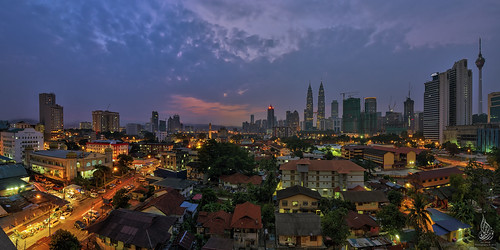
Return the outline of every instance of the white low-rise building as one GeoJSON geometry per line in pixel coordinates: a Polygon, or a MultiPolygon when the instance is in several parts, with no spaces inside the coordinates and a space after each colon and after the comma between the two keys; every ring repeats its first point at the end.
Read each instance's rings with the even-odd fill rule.
{"type": "Polygon", "coordinates": [[[34,150],[42,150],[44,145],[43,134],[30,127],[24,128],[14,128],[0,133],[0,154],[1,154],[14,160],[18,163],[22,162],[24,158],[24,154],[25,148],[31,148],[34,150]]]}

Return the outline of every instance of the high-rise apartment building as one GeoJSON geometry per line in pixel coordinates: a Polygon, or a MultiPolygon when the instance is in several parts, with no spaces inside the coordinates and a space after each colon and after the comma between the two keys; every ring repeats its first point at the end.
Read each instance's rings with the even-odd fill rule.
{"type": "Polygon", "coordinates": [[[92,129],[92,123],[90,122],[80,122],[79,124],[79,128],[81,129],[85,129],[88,130],[92,129]]]}
{"type": "Polygon", "coordinates": [[[375,134],[377,131],[377,102],[376,97],[368,97],[364,99],[365,103],[365,111],[363,117],[363,129],[364,133],[369,134],[375,134]]]}
{"type": "Polygon", "coordinates": [[[152,111],[152,115],[150,120],[151,124],[151,132],[153,132],[153,133],[159,130],[159,119],[158,112],[156,111],[152,111]]]}
{"type": "Polygon", "coordinates": [[[271,105],[270,104],[267,110],[267,129],[271,129],[276,126],[275,122],[274,111],[274,107],[271,105]]]}
{"type": "Polygon", "coordinates": [[[64,129],[63,112],[63,107],[56,104],[56,97],[54,93],[39,93],[39,113],[40,123],[44,125],[44,135],[46,139],[50,138],[50,133],[54,131],[61,131],[64,129]]]}
{"type": "Polygon", "coordinates": [[[472,71],[467,68],[467,59],[462,59],[454,64],[452,68],[442,73],[436,73],[432,74],[432,80],[425,83],[424,102],[424,134],[425,138],[436,142],[443,143],[444,138],[443,131],[446,126],[467,125],[472,124],[472,71]]]}
{"type": "Polygon", "coordinates": [[[139,124],[133,123],[130,123],[126,124],[126,134],[129,135],[139,135],[140,131],[141,133],[142,126],[139,124]]]}
{"type": "Polygon", "coordinates": [[[312,130],[313,128],[313,103],[313,97],[311,85],[309,83],[308,92],[307,90],[306,108],[304,111],[304,130],[312,130]]]}
{"type": "Polygon", "coordinates": [[[321,130],[325,130],[325,128],[321,126],[322,121],[325,119],[325,94],[324,90],[323,83],[321,82],[318,95],[318,101],[317,118],[316,127],[321,130]]]}
{"type": "Polygon", "coordinates": [[[488,95],[488,123],[500,123],[500,92],[493,92],[489,94],[488,95]]]}
{"type": "Polygon", "coordinates": [[[25,128],[13,128],[6,131],[0,132],[0,155],[2,155],[12,159],[19,163],[21,163],[24,159],[25,153],[25,149],[29,148],[33,150],[43,150],[44,145],[44,141],[43,134],[30,127],[25,128]]]}
{"type": "Polygon", "coordinates": [[[408,130],[413,131],[415,130],[415,123],[414,106],[414,102],[409,96],[405,99],[407,100],[404,102],[404,125],[408,130]]]}
{"type": "Polygon", "coordinates": [[[159,131],[162,132],[166,132],[167,130],[166,120],[159,120],[159,131]]]}
{"type": "Polygon", "coordinates": [[[360,120],[361,112],[360,98],[356,98],[350,97],[347,99],[343,100],[343,105],[342,126],[343,132],[348,133],[358,133],[359,131],[359,124],[360,120]]]}
{"type": "Polygon", "coordinates": [[[167,121],[167,132],[171,133],[175,133],[182,130],[182,125],[180,121],[180,116],[177,114],[176,113],[173,117],[169,117],[169,118],[167,121]]]}
{"type": "Polygon", "coordinates": [[[339,112],[338,105],[338,101],[336,100],[332,100],[331,105],[331,117],[334,118],[340,117],[339,116],[338,110],[339,112]]]}
{"type": "Polygon", "coordinates": [[[286,111],[286,126],[291,128],[293,132],[301,131],[300,130],[300,120],[298,111],[295,110],[294,112],[288,111],[286,111]]]}
{"type": "Polygon", "coordinates": [[[106,110],[107,111],[97,110],[96,111],[92,111],[93,129],[96,132],[115,132],[119,131],[120,125],[120,121],[119,113],[106,110]]]}

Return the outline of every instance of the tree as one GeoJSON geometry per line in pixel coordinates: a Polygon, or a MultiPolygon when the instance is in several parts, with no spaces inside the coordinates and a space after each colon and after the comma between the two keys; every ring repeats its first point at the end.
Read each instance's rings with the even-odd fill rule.
{"type": "Polygon", "coordinates": [[[429,203],[426,198],[423,194],[418,192],[414,192],[411,196],[412,200],[412,204],[409,209],[406,210],[409,212],[407,218],[408,224],[414,227],[416,232],[417,242],[422,233],[427,231],[428,226],[431,222],[430,216],[430,212],[426,210],[426,207],[429,203]]]}
{"type": "Polygon", "coordinates": [[[345,220],[348,212],[348,210],[344,208],[340,208],[338,209],[332,210],[327,213],[322,217],[321,222],[321,226],[323,235],[330,237],[335,245],[339,245],[343,244],[349,234],[349,229],[347,225],[345,220]]]}
{"type": "Polygon", "coordinates": [[[443,148],[452,156],[454,156],[460,152],[460,151],[457,144],[448,141],[442,144],[442,148],[443,148]]]}
{"type": "Polygon", "coordinates": [[[202,207],[202,211],[211,212],[216,212],[222,210],[223,210],[227,212],[231,212],[233,211],[233,207],[228,200],[223,203],[220,203],[216,202],[207,204],[202,207]]]}
{"type": "Polygon", "coordinates": [[[381,226],[383,230],[387,232],[392,235],[395,235],[405,227],[406,223],[406,218],[404,214],[400,212],[397,206],[391,203],[383,207],[377,214],[377,220],[381,226]]]}
{"type": "Polygon", "coordinates": [[[78,239],[73,234],[66,230],[60,229],[59,228],[52,236],[49,246],[51,250],[77,250],[81,249],[81,245],[78,239]]]}
{"type": "Polygon", "coordinates": [[[435,157],[434,156],[430,151],[426,150],[418,154],[416,158],[416,162],[418,166],[427,166],[431,164],[435,161],[435,157]]]}
{"type": "Polygon", "coordinates": [[[391,204],[395,205],[396,207],[400,207],[403,199],[403,194],[400,192],[394,190],[390,190],[387,195],[388,199],[389,200],[391,204]]]}
{"type": "Polygon", "coordinates": [[[341,199],[333,198],[327,198],[323,197],[319,202],[319,207],[320,211],[324,214],[326,214],[330,211],[338,209],[344,208],[348,210],[354,210],[356,209],[355,204],[349,201],[345,201],[341,199]]]}
{"type": "Polygon", "coordinates": [[[101,186],[99,183],[102,183],[104,187],[106,180],[106,176],[109,176],[111,173],[111,169],[108,167],[104,165],[96,165],[95,167],[94,165],[95,172],[94,170],[93,177],[95,178],[96,182],[96,187],[101,186]]]}
{"type": "Polygon", "coordinates": [[[329,150],[328,150],[325,155],[326,156],[324,156],[326,160],[333,160],[334,158],[333,153],[329,150]]]}
{"type": "Polygon", "coordinates": [[[451,202],[454,203],[458,202],[463,201],[469,189],[469,186],[466,181],[461,174],[454,174],[450,176],[450,187],[453,188],[453,192],[451,202]]]}
{"type": "Polygon", "coordinates": [[[210,140],[204,144],[198,152],[198,156],[200,161],[200,166],[201,170],[208,174],[210,178],[217,178],[223,175],[227,175],[232,174],[238,171],[247,174],[252,173],[255,166],[254,158],[245,150],[235,144],[229,143],[219,143],[214,140],[210,140]]]}
{"type": "Polygon", "coordinates": [[[460,202],[452,203],[450,210],[450,214],[457,219],[466,223],[471,224],[473,223],[475,213],[474,209],[473,204],[467,201],[458,201],[460,202]]]}
{"type": "Polygon", "coordinates": [[[118,190],[113,197],[113,204],[115,207],[116,208],[125,208],[129,206],[128,202],[130,199],[130,198],[127,194],[127,190],[123,189],[118,190]]]}
{"type": "Polygon", "coordinates": [[[124,174],[128,172],[130,170],[129,165],[131,165],[133,161],[133,157],[129,155],[121,154],[117,156],[118,162],[118,172],[119,170],[120,174],[124,174]]]}
{"type": "Polygon", "coordinates": [[[219,202],[217,201],[219,200],[214,190],[210,188],[204,188],[202,191],[202,198],[200,204],[200,206],[201,208],[207,204],[219,202]]]}
{"type": "Polygon", "coordinates": [[[489,164],[494,167],[498,169],[499,168],[500,160],[500,149],[496,147],[492,147],[494,148],[491,148],[490,152],[487,153],[487,159],[489,164]]]}
{"type": "Polygon", "coordinates": [[[274,228],[275,216],[275,208],[273,204],[271,203],[266,203],[261,206],[262,222],[265,228],[274,228]]]}

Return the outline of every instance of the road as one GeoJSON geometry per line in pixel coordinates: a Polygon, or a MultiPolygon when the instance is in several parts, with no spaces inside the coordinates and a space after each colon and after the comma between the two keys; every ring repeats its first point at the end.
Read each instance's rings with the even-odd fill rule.
{"type": "MultiPolygon", "coordinates": [[[[469,162],[468,161],[464,161],[452,159],[436,155],[435,157],[437,161],[443,162],[447,164],[449,164],[453,166],[457,166],[463,168],[465,168],[469,162]]],[[[483,164],[483,168],[485,169],[489,169],[490,170],[495,171],[495,168],[486,164],[483,164]]]]}
{"type": "MultiPolygon", "coordinates": [[[[73,201],[72,205],[74,209],[71,215],[63,220],[59,219],[60,223],[54,227],[50,227],[50,233],[52,234],[59,229],[69,230],[73,234],[81,241],[85,240],[88,236],[88,231],[76,229],[74,226],[75,221],[79,220],[83,220],[82,218],[85,213],[92,208],[102,214],[101,211],[101,207],[103,204],[102,198],[111,199],[117,191],[127,185],[131,184],[138,185],[135,175],[124,180],[114,188],[101,195],[96,198],[86,198],[80,201],[73,201]]],[[[33,245],[38,241],[44,237],[49,236],[49,227],[41,230],[34,235],[25,239],[21,239],[13,236],[11,238],[15,245],[17,240],[17,249],[26,249],[33,245]]],[[[48,213],[47,215],[36,220],[30,223],[31,224],[42,221],[48,217],[48,213]]]]}

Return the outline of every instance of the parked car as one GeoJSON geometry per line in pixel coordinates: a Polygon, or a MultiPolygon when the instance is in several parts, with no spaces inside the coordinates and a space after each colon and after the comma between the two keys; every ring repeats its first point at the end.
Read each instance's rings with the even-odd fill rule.
{"type": "Polygon", "coordinates": [[[59,220],[55,219],[56,220],[51,220],[49,223],[51,228],[52,228],[58,225],[60,222],[59,220]]]}
{"type": "Polygon", "coordinates": [[[67,219],[71,214],[71,212],[63,212],[60,217],[61,220],[67,219]]]}
{"type": "Polygon", "coordinates": [[[106,190],[105,189],[101,189],[97,192],[100,194],[102,194],[106,193],[106,190]]]}
{"type": "Polygon", "coordinates": [[[112,189],[116,187],[116,185],[114,184],[110,184],[109,186],[108,184],[108,189],[112,189]]]}
{"type": "Polygon", "coordinates": [[[80,230],[82,230],[86,228],[86,224],[84,222],[77,220],[76,222],[75,220],[74,227],[80,230]]]}
{"type": "Polygon", "coordinates": [[[97,198],[98,197],[98,193],[92,192],[91,194],[90,192],[90,197],[93,198],[97,198]]]}

